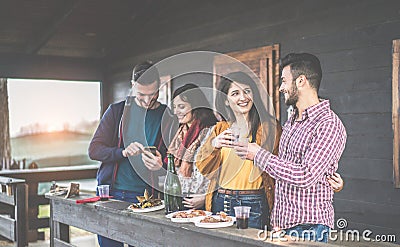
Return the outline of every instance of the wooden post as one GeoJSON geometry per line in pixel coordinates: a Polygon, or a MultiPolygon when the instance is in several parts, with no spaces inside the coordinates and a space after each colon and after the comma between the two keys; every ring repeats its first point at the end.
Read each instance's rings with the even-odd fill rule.
{"type": "Polygon", "coordinates": [[[36,199],[38,195],[38,183],[29,183],[28,193],[28,197],[31,199],[28,202],[28,218],[27,222],[29,227],[28,228],[28,239],[30,242],[34,242],[38,240],[44,240],[44,234],[40,235],[40,231],[39,233],[38,230],[35,226],[36,221],[38,221],[39,206],[35,204],[36,199]]]}
{"type": "Polygon", "coordinates": [[[393,102],[392,107],[392,122],[394,138],[393,141],[393,166],[394,188],[400,188],[400,129],[400,86],[399,82],[400,72],[400,40],[393,40],[393,57],[392,88],[392,98],[393,102]]]}
{"type": "Polygon", "coordinates": [[[16,236],[17,246],[19,247],[28,246],[27,232],[28,232],[27,220],[28,202],[27,186],[24,182],[23,184],[17,184],[15,191],[16,204],[15,208],[16,230],[16,236]]]}
{"type": "Polygon", "coordinates": [[[54,220],[54,201],[50,201],[50,247],[53,247],[58,245],[67,246],[67,244],[65,243],[70,243],[69,225],[64,224],[54,220]]]}
{"type": "Polygon", "coordinates": [[[273,79],[274,77],[273,84],[273,92],[272,94],[274,107],[275,109],[275,114],[278,121],[282,120],[281,119],[280,110],[281,110],[280,103],[279,86],[280,88],[280,67],[279,63],[280,55],[280,45],[278,44],[274,44],[273,46],[272,53],[272,57],[274,66],[273,71],[273,79]]]}
{"type": "Polygon", "coordinates": [[[11,160],[11,148],[10,144],[9,121],[9,115],[8,100],[8,96],[7,79],[5,78],[0,78],[0,127],[1,125],[0,132],[0,164],[2,169],[5,168],[3,169],[9,168],[7,161],[11,160]]]}
{"type": "Polygon", "coordinates": [[[49,222],[50,232],[50,247],[54,247],[55,246],[54,242],[55,236],[56,238],[55,233],[55,223],[53,215],[54,215],[53,212],[53,205],[54,201],[50,201],[50,218],[49,222]]]}
{"type": "Polygon", "coordinates": [[[6,177],[0,177],[0,184],[12,188],[13,192],[11,196],[4,192],[0,193],[0,205],[1,213],[9,214],[9,217],[5,217],[0,215],[0,235],[12,241],[15,241],[17,246],[20,247],[28,246],[27,233],[27,226],[26,222],[27,218],[27,186],[25,180],[17,179],[6,177]],[[9,205],[5,207],[4,205],[9,205]]]}

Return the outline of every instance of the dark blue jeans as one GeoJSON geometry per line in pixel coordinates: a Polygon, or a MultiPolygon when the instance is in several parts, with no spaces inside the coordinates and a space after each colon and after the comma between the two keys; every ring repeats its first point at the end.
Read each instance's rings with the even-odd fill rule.
{"type": "Polygon", "coordinates": [[[328,240],[330,228],[328,226],[320,224],[301,224],[285,230],[287,235],[291,237],[295,237],[300,238],[311,241],[324,242],[326,243],[328,240]]]}
{"type": "Polygon", "coordinates": [[[266,199],[265,193],[248,195],[239,195],[236,193],[229,195],[217,192],[214,192],[212,204],[212,212],[215,214],[221,211],[226,213],[231,216],[235,216],[234,206],[251,206],[249,221],[249,227],[261,229],[265,229],[265,225],[267,224],[269,216],[269,208],[266,199]]]}
{"type": "MultiPolygon", "coordinates": [[[[143,192],[139,193],[131,191],[127,191],[121,190],[111,189],[110,192],[110,196],[113,196],[113,200],[114,199],[135,203],[139,202],[138,201],[136,197],[136,196],[140,196],[143,195],[143,192]]],[[[98,241],[100,246],[103,247],[123,247],[123,243],[98,235],[98,241]]]]}

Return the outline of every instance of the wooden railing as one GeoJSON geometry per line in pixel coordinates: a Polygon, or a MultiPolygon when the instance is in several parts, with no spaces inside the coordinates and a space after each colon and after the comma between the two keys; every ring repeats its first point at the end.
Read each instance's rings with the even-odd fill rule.
{"type": "Polygon", "coordinates": [[[18,247],[26,246],[28,245],[27,236],[27,226],[26,222],[27,214],[27,197],[28,199],[27,190],[27,185],[25,184],[25,180],[20,179],[16,179],[5,177],[0,177],[0,187],[1,185],[0,194],[0,236],[4,237],[12,241],[16,242],[18,247]]]}
{"type": "Polygon", "coordinates": [[[28,222],[28,231],[27,238],[29,242],[31,242],[44,239],[44,232],[38,232],[38,229],[49,227],[49,217],[39,218],[38,219],[39,205],[49,205],[49,200],[42,195],[38,195],[38,184],[44,182],[72,180],[86,179],[95,178],[99,165],[93,165],[69,166],[63,167],[54,167],[33,169],[13,170],[4,170],[0,171],[0,176],[4,176],[10,178],[24,179],[27,186],[28,201],[25,202],[28,206],[28,212],[27,219],[22,223],[28,222]]]}

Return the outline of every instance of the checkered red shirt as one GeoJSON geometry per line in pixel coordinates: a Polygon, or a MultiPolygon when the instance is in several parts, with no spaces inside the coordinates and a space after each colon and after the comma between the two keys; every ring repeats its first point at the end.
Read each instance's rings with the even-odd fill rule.
{"type": "Polygon", "coordinates": [[[264,149],[260,149],[255,156],[254,163],[267,172],[276,179],[275,201],[271,219],[272,226],[286,229],[301,224],[322,224],[334,228],[333,190],[325,177],[334,173],[338,167],[338,162],[345,147],[347,135],[344,127],[340,119],[330,108],[329,100],[325,100],[308,108],[303,112],[301,120],[295,120],[295,114],[285,123],[280,141],[279,156],[274,155],[264,149]]]}

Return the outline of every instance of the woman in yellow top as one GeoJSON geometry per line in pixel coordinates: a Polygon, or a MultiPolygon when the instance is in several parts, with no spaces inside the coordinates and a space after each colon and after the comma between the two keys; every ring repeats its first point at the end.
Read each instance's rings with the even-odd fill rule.
{"type": "Polygon", "coordinates": [[[196,164],[200,172],[211,180],[206,198],[206,210],[211,210],[215,213],[223,211],[230,215],[234,216],[234,207],[240,205],[251,207],[249,222],[249,227],[263,229],[269,220],[269,213],[273,206],[274,194],[274,180],[266,173],[253,166],[253,162],[249,160],[243,160],[234,152],[233,143],[237,141],[246,141],[253,142],[277,153],[281,129],[279,123],[266,111],[256,84],[250,76],[243,72],[234,72],[223,77],[218,87],[218,94],[216,98],[216,109],[225,121],[218,122],[200,148],[196,157],[196,164]]]}

